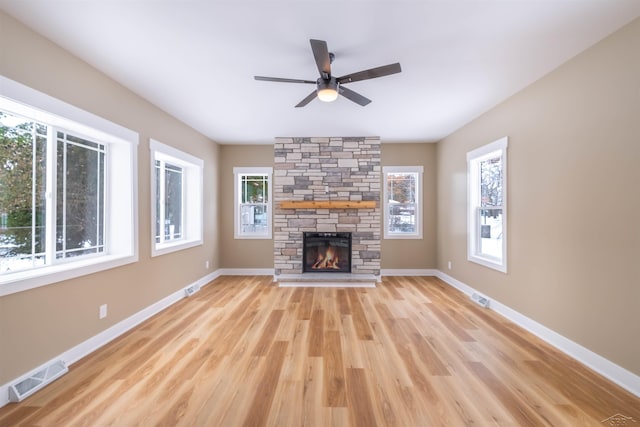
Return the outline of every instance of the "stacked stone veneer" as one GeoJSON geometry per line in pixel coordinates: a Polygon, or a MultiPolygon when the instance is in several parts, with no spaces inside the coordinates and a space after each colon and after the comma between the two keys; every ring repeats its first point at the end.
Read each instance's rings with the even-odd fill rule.
{"type": "Polygon", "coordinates": [[[333,138],[277,138],[275,142],[273,189],[274,211],[274,261],[275,275],[302,274],[302,240],[304,231],[352,232],[352,274],[380,274],[381,224],[381,211],[380,207],[381,189],[380,138],[375,137],[333,138]],[[378,201],[376,209],[280,209],[279,202],[287,200],[344,201],[378,201]]]}

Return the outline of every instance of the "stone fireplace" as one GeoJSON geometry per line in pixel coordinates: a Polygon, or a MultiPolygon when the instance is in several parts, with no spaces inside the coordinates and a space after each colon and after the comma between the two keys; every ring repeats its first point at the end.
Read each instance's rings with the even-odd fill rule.
{"type": "MultiPolygon", "coordinates": [[[[303,246],[303,233],[350,233],[351,239],[350,277],[380,276],[381,216],[381,185],[380,140],[376,137],[358,137],[332,138],[276,138],[274,156],[273,199],[274,203],[274,263],[276,280],[286,276],[303,275],[305,258],[303,246]]],[[[328,277],[333,277],[328,269],[324,270],[328,277]]]]}

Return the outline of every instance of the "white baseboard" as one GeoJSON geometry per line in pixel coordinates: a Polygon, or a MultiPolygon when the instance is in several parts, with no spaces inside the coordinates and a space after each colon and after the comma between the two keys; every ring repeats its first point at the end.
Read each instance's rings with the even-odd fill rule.
{"type": "Polygon", "coordinates": [[[262,275],[270,276],[274,275],[274,268],[225,268],[218,270],[220,276],[264,276],[262,275]]]}
{"type": "MultiPolygon", "coordinates": [[[[185,297],[184,288],[173,293],[92,337],[57,356],[53,358],[34,370],[36,370],[57,360],[62,360],[68,366],[85,357],[131,329],[185,297]]],[[[5,384],[0,386],[0,408],[9,403],[9,386],[29,374],[25,374],[5,384]]],[[[202,287],[221,275],[218,270],[186,286],[196,285],[202,287]]]]}
{"type": "MultiPolygon", "coordinates": [[[[491,300],[490,308],[516,324],[540,338],[564,353],[575,359],[636,396],[640,397],[640,377],[584,347],[499,302],[489,296],[491,300]]],[[[476,290],[464,283],[438,270],[436,276],[453,287],[470,296],[476,290]]]]}
{"type": "Polygon", "coordinates": [[[381,272],[381,276],[437,276],[437,270],[433,269],[383,269],[379,272],[381,272]]]}

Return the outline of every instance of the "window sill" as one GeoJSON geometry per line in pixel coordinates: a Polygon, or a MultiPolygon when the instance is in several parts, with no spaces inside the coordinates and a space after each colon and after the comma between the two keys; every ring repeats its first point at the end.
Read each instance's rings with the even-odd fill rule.
{"type": "Polygon", "coordinates": [[[151,256],[154,257],[164,255],[170,253],[175,252],[202,245],[203,241],[200,239],[195,240],[190,240],[188,241],[182,240],[174,242],[161,244],[153,244],[152,248],[152,252],[151,256]]]}
{"type": "Polygon", "coordinates": [[[262,234],[264,235],[234,235],[234,239],[241,240],[270,240],[272,239],[272,235],[262,234]]]}
{"type": "Polygon", "coordinates": [[[399,239],[397,240],[408,239],[413,239],[417,240],[419,239],[423,239],[423,238],[422,234],[410,234],[406,233],[408,234],[384,234],[383,239],[388,240],[392,240],[399,239]]]}
{"type": "Polygon", "coordinates": [[[469,255],[467,260],[501,272],[507,274],[507,268],[505,263],[501,263],[489,258],[473,255],[469,255]]]}
{"type": "Polygon", "coordinates": [[[103,256],[94,257],[83,260],[49,266],[11,273],[6,273],[0,276],[0,297],[59,282],[110,269],[138,261],[137,255],[107,255],[103,256]]]}

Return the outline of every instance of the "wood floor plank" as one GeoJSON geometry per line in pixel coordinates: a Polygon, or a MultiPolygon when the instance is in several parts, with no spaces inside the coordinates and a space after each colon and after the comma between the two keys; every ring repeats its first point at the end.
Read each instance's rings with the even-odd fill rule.
{"type": "Polygon", "coordinates": [[[309,328],[309,336],[308,357],[321,357],[323,354],[324,330],[324,310],[314,310],[311,316],[309,328]]]}
{"type": "Polygon", "coordinates": [[[342,351],[341,338],[338,331],[325,331],[324,346],[322,350],[322,355],[324,363],[323,367],[324,379],[323,377],[324,401],[325,405],[329,407],[342,407],[346,406],[345,379],[344,368],[342,358],[342,351]]]}
{"type": "Polygon", "coordinates": [[[360,301],[358,292],[351,287],[347,292],[349,299],[353,320],[359,340],[371,340],[373,339],[370,325],[367,319],[360,301]]]}
{"type": "Polygon", "coordinates": [[[347,371],[347,384],[350,418],[353,425],[371,426],[372,427],[378,425],[373,409],[371,401],[371,397],[366,379],[366,374],[364,369],[350,368],[347,371]]]}
{"type": "Polygon", "coordinates": [[[619,413],[640,423],[640,400],[492,311],[472,303],[469,298],[434,277],[386,277],[374,289],[278,288],[268,276],[220,277],[192,297],[175,304],[70,367],[70,372],[23,402],[0,407],[0,426],[211,426],[411,426],[506,425],[603,426],[602,421],[619,413]]]}
{"type": "Polygon", "coordinates": [[[272,349],[267,356],[268,362],[268,367],[263,377],[259,383],[249,411],[244,421],[243,425],[247,427],[253,427],[265,425],[269,414],[277,386],[280,373],[286,354],[288,343],[284,341],[278,341],[273,344],[272,349]]]}

